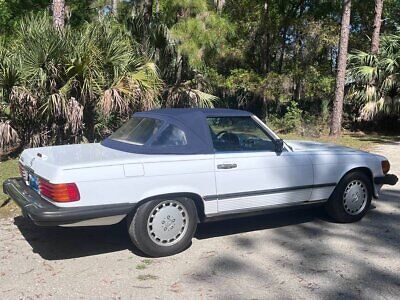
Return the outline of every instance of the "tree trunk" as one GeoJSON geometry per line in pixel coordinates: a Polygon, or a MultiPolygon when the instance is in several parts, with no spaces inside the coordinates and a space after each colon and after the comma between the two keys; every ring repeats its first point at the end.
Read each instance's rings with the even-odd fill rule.
{"type": "Polygon", "coordinates": [[[382,21],[381,16],[382,18],[383,2],[385,0],[375,0],[375,13],[373,31],[371,46],[371,53],[376,54],[378,53],[379,49],[380,30],[382,21]]]}
{"type": "Polygon", "coordinates": [[[261,51],[262,71],[265,75],[269,72],[270,66],[270,50],[271,36],[269,30],[270,30],[269,25],[269,0],[265,0],[264,5],[263,17],[261,25],[262,27],[261,32],[262,30],[261,46],[260,53],[261,51]]]}
{"type": "Polygon", "coordinates": [[[63,29],[65,24],[65,18],[64,20],[65,14],[65,1],[63,0],[53,0],[53,26],[58,29],[63,29]]]}
{"type": "Polygon", "coordinates": [[[217,12],[221,12],[225,4],[225,0],[214,0],[214,4],[216,8],[217,12]]]}
{"type": "Polygon", "coordinates": [[[286,47],[287,31],[287,27],[285,27],[283,31],[281,45],[281,49],[278,66],[279,73],[282,73],[283,68],[283,64],[286,47]]]}
{"type": "Polygon", "coordinates": [[[151,20],[152,16],[153,6],[153,0],[140,0],[136,2],[136,11],[140,12],[142,14],[145,24],[149,24],[151,20]]]}
{"type": "Polygon", "coordinates": [[[178,86],[180,84],[182,77],[183,59],[183,58],[178,51],[177,55],[177,59],[178,63],[176,71],[176,75],[175,86],[178,86]]]}
{"type": "Polygon", "coordinates": [[[115,17],[119,16],[118,15],[118,6],[119,0],[112,0],[112,12],[115,17]]]}
{"type": "Polygon", "coordinates": [[[338,65],[337,71],[335,92],[335,96],[333,104],[333,109],[330,130],[330,136],[336,137],[340,135],[342,122],[345,80],[346,70],[348,45],[350,25],[351,5],[351,0],[343,0],[343,11],[341,25],[340,42],[339,46],[338,65]]]}
{"type": "Polygon", "coordinates": [[[95,141],[95,135],[96,137],[95,130],[95,106],[91,103],[86,106],[85,107],[83,112],[84,130],[84,134],[88,141],[92,143],[95,141]]]}

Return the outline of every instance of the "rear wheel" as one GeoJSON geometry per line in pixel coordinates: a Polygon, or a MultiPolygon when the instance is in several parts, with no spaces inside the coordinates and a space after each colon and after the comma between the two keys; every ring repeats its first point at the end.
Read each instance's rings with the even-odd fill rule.
{"type": "Polygon", "coordinates": [[[361,219],[367,212],[370,206],[372,197],[372,186],[371,181],[365,173],[357,172],[353,172],[344,176],[337,186],[330,198],[326,206],[328,214],[337,222],[346,223],[355,222],[361,219]]]}
{"type": "Polygon", "coordinates": [[[186,249],[190,244],[197,226],[197,213],[195,205],[191,199],[185,198],[178,198],[176,199],[159,199],[150,201],[143,204],[139,207],[129,223],[129,234],[135,246],[149,256],[156,257],[172,255],[180,252],[186,249]]]}

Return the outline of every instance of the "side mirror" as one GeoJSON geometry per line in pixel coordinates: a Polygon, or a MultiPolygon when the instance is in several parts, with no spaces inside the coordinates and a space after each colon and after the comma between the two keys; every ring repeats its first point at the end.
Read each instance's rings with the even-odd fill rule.
{"type": "Polygon", "coordinates": [[[282,139],[279,139],[275,140],[275,150],[277,153],[281,153],[284,149],[284,141],[282,139]]]}

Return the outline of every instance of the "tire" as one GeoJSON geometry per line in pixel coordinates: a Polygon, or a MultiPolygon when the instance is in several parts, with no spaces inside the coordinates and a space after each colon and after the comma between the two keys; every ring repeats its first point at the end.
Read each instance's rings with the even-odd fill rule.
{"type": "Polygon", "coordinates": [[[342,178],[328,201],[326,208],[327,213],[337,222],[342,223],[350,223],[358,221],[364,217],[370,207],[373,192],[372,191],[372,184],[370,179],[366,174],[359,172],[350,172],[342,178]]]}
{"type": "Polygon", "coordinates": [[[128,229],[130,237],[135,246],[148,256],[153,257],[159,257],[173,255],[187,249],[191,243],[191,241],[197,227],[197,211],[194,203],[190,198],[160,199],[149,201],[139,206],[135,213],[128,223],[128,229]]]}

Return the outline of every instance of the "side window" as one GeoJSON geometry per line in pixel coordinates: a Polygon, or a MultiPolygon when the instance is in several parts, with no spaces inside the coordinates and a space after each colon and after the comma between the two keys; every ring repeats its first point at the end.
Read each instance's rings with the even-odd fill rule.
{"type": "Polygon", "coordinates": [[[206,119],[210,128],[215,151],[274,151],[275,145],[271,139],[251,117],[211,117],[206,119]]]}
{"type": "Polygon", "coordinates": [[[155,146],[183,146],[187,144],[187,142],[185,134],[182,130],[177,127],[173,125],[169,125],[153,142],[152,145],[155,146]]]}

